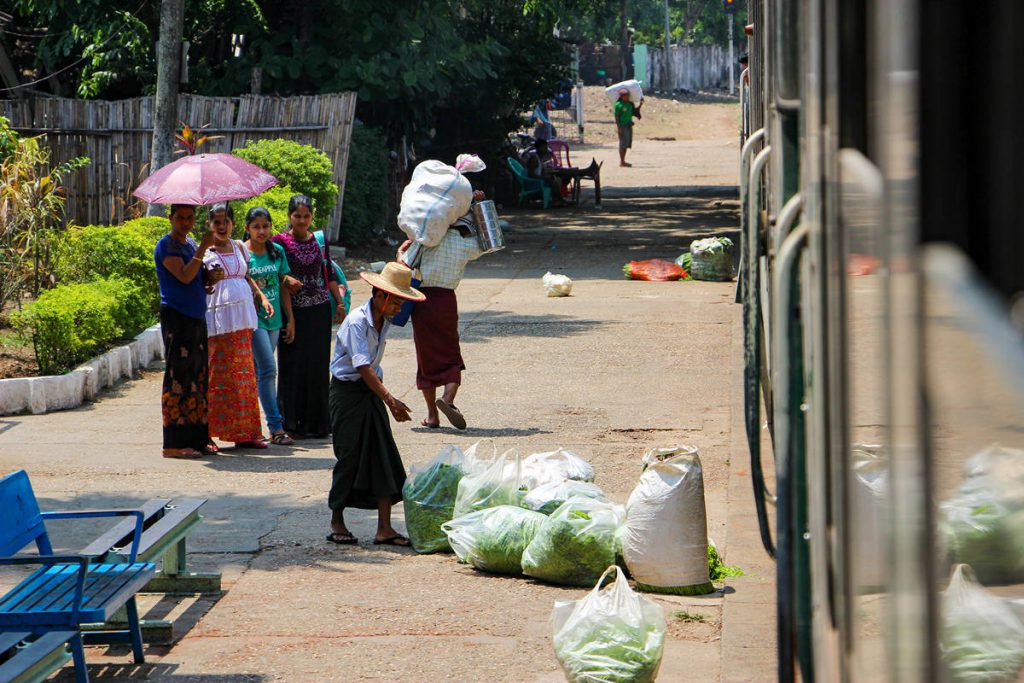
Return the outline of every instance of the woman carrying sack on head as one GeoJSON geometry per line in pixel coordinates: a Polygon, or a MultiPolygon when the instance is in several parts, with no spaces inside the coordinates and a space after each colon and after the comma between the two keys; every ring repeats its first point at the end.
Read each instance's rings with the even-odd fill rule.
{"type": "Polygon", "coordinates": [[[333,268],[327,266],[324,255],[310,229],[313,218],[311,199],[302,195],[295,195],[290,200],[288,210],[289,230],[273,237],[271,241],[284,249],[290,272],[284,281],[290,292],[294,319],[294,339],[278,346],[278,399],[281,405],[285,431],[295,438],[326,436],[330,430],[328,411],[328,376],[325,371],[330,361],[330,340],[332,319],[338,323],[345,317],[343,300],[333,268]],[[332,293],[338,303],[332,308],[332,293]]]}
{"type": "Polygon", "coordinates": [[[411,286],[412,271],[404,264],[387,263],[381,274],[363,272],[360,276],[373,287],[371,299],[348,315],[338,330],[333,358],[330,367],[330,410],[334,452],[337,462],[334,468],[328,503],[332,511],[328,541],[339,544],[354,544],[358,542],[346,526],[343,513],[346,507],[378,510],[378,522],[374,543],[407,547],[411,543],[391,526],[392,505],[401,501],[406,472],[392,434],[388,410],[398,423],[410,420],[409,407],[384,388],[381,362],[390,325],[389,318],[398,312],[405,300],[424,302],[426,297],[411,286]]]}

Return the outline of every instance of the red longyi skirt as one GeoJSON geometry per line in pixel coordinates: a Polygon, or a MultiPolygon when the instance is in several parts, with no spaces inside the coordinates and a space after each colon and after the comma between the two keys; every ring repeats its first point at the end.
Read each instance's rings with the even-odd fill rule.
{"type": "Polygon", "coordinates": [[[252,330],[247,329],[226,334],[209,337],[209,369],[208,402],[209,434],[225,441],[234,442],[254,441],[261,438],[261,428],[257,386],[251,347],[252,330]]]}
{"type": "Polygon", "coordinates": [[[449,383],[461,383],[461,371],[465,369],[460,347],[458,329],[458,310],[455,290],[436,287],[420,287],[421,291],[427,296],[426,300],[415,304],[412,315],[413,332],[417,361],[417,386],[420,390],[441,387],[449,383]]]}

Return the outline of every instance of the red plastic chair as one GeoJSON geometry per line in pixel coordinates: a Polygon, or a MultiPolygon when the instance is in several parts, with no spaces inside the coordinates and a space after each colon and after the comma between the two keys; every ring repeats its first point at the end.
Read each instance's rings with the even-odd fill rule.
{"type": "Polygon", "coordinates": [[[569,168],[572,166],[569,154],[569,146],[566,141],[557,139],[552,139],[548,141],[548,148],[552,153],[555,167],[560,168],[569,168]]]}

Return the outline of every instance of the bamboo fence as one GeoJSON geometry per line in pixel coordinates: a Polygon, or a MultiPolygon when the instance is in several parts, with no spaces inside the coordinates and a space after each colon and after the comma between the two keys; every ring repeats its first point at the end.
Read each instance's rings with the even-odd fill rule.
{"type": "MultiPolygon", "coordinates": [[[[51,151],[51,162],[55,164],[86,155],[92,162],[67,178],[67,219],[79,224],[119,224],[145,206],[130,193],[148,175],[155,108],[153,97],[113,101],[82,100],[44,97],[0,101],[0,112],[19,133],[46,135],[51,151]]],[[[178,119],[194,128],[206,125],[205,133],[224,137],[204,143],[203,152],[229,152],[253,140],[284,138],[322,149],[333,162],[333,180],[339,185],[339,197],[327,227],[328,237],[337,240],[343,203],[345,182],[357,94],[346,93],[288,97],[249,95],[233,98],[180,95],[178,119]]]]}

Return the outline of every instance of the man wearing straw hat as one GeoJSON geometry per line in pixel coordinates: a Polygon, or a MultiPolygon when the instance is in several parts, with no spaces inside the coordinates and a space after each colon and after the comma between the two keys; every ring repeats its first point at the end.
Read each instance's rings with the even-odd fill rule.
{"type": "Polygon", "coordinates": [[[358,542],[346,526],[343,515],[345,507],[378,510],[378,523],[374,543],[409,547],[409,540],[391,526],[391,505],[400,501],[406,473],[390,427],[387,411],[399,422],[410,420],[409,407],[389,392],[382,383],[383,374],[380,365],[390,324],[388,319],[397,313],[405,301],[425,301],[427,297],[411,286],[412,271],[402,263],[387,263],[380,274],[365,272],[360,276],[373,287],[371,298],[364,305],[348,314],[338,331],[330,369],[331,375],[329,406],[336,462],[328,502],[332,514],[328,541],[339,544],[354,544],[358,542]]]}

